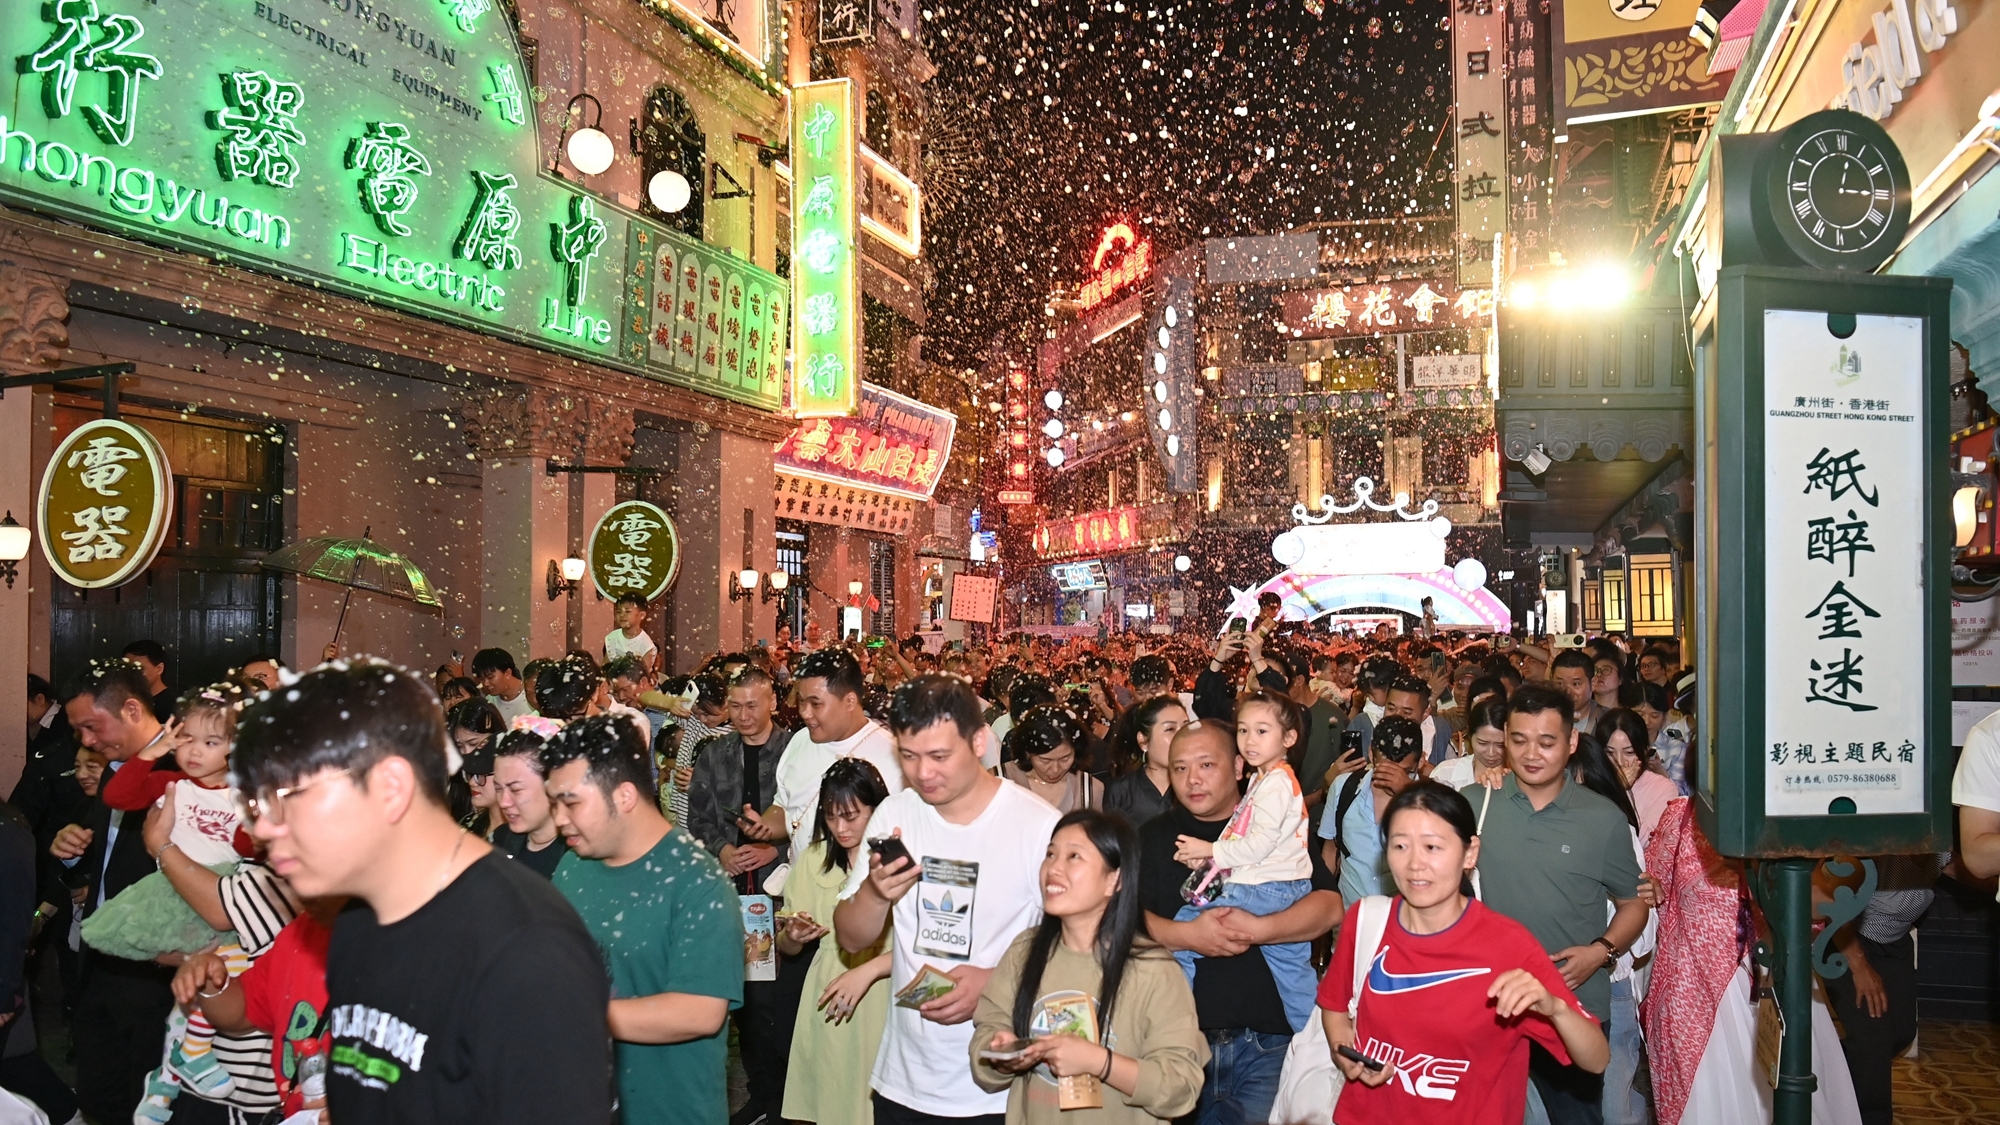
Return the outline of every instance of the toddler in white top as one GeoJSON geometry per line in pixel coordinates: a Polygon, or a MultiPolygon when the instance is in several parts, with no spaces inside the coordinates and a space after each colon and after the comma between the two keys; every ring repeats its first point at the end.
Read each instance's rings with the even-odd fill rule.
{"type": "MultiPolygon", "coordinates": [[[[1221,835],[1213,843],[1186,834],[1177,838],[1176,860],[1196,870],[1183,888],[1184,905],[1175,920],[1188,922],[1205,910],[1226,905],[1262,917],[1282,912],[1311,891],[1312,864],[1307,851],[1307,814],[1302,789],[1287,759],[1288,751],[1299,742],[1303,725],[1298,707],[1291,700],[1270,691],[1259,691],[1239,703],[1237,714],[1237,750],[1255,771],[1221,835]]],[[[1303,1030],[1313,1011],[1316,979],[1310,964],[1310,942],[1260,945],[1295,1033],[1303,1030]]],[[[1175,953],[1192,983],[1199,955],[1184,949],[1175,953]]]]}

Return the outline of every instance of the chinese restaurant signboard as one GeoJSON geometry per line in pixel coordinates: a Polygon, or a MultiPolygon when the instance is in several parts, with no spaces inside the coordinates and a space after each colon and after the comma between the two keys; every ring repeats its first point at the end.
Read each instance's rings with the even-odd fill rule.
{"type": "Polygon", "coordinates": [[[922,501],[873,489],[779,471],[776,476],[775,509],[777,518],[834,525],[883,534],[902,535],[910,531],[922,501]]]}
{"type": "Polygon", "coordinates": [[[860,383],[857,206],[855,172],[857,150],[855,92],[852,80],[841,78],[799,86],[792,92],[791,176],[793,337],[795,354],[791,403],[798,418],[852,415],[856,409],[860,383]]]}
{"type": "Polygon", "coordinates": [[[858,413],[852,418],[805,418],[774,450],[775,469],[782,473],[871,489],[921,502],[929,500],[948,461],[957,420],[953,414],[870,384],[863,384],[858,413]]]}
{"type": "Polygon", "coordinates": [[[36,536],[55,575],[76,587],[90,589],[118,586],[145,570],[162,546],[172,518],[173,478],[165,453],[149,433],[123,421],[101,419],[81,425],[59,444],[47,464],[36,508],[36,536]]]}
{"type": "Polygon", "coordinates": [[[1573,0],[1554,6],[1556,54],[1553,64],[1556,138],[1564,139],[1569,125],[1720,103],[1728,90],[1728,75],[1714,76],[1707,73],[1708,49],[1688,37],[1701,0],[1573,0]]]}
{"type": "Polygon", "coordinates": [[[653,348],[659,314],[649,314],[662,244],[674,245],[673,265],[698,260],[702,286],[717,272],[722,290],[781,292],[778,278],[648,222],[549,173],[541,151],[527,70],[513,29],[490,0],[423,0],[384,7],[361,0],[168,0],[0,0],[0,54],[11,63],[0,77],[0,201],[481,332],[614,366],[769,409],[780,406],[783,344],[766,329],[751,348],[746,320],[735,363],[728,361],[728,318],[699,307],[695,352],[653,348]]]}
{"type": "Polygon", "coordinates": [[[1825,816],[1834,797],[1852,798],[1857,814],[1925,811],[1924,689],[1927,588],[1920,578],[1927,529],[1921,502],[1926,456],[1922,435],[1924,323],[1917,317],[1861,316],[1849,338],[1831,336],[1825,313],[1773,309],[1763,312],[1766,410],[1762,429],[1766,463],[1765,564],[1774,581],[1766,582],[1765,814],[1772,816],[1825,816]]]}
{"type": "Polygon", "coordinates": [[[1461,289],[1442,278],[1352,285],[1338,288],[1287,292],[1280,294],[1278,331],[1295,339],[1361,336],[1452,328],[1489,327],[1494,310],[1491,289],[1461,289]]]}
{"type": "Polygon", "coordinates": [[[626,594],[637,594],[650,602],[670,588],[676,576],[680,560],[677,529],[670,516],[650,503],[634,500],[616,504],[599,519],[590,537],[588,558],[591,574],[599,593],[610,600],[626,594]]]}

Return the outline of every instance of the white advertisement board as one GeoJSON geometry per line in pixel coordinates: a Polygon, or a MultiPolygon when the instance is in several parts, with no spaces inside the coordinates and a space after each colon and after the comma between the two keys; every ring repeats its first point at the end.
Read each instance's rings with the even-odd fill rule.
{"type": "Polygon", "coordinates": [[[1924,643],[1925,608],[1922,411],[1923,321],[1912,317],[1859,316],[1849,337],[1834,337],[1824,312],[1766,309],[1764,322],[1765,590],[1765,809],[1768,816],[1824,816],[1845,797],[1859,814],[1922,812],[1926,807],[1924,643]]]}

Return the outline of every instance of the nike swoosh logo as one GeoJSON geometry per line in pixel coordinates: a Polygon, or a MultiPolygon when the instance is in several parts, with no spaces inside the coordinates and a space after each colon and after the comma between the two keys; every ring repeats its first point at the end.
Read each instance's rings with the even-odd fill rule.
{"type": "Polygon", "coordinates": [[[1390,994],[1420,990],[1476,976],[1490,974],[1491,968],[1483,967],[1410,974],[1394,974],[1387,971],[1384,962],[1388,951],[1386,947],[1377,953],[1368,973],[1368,988],[1378,994],[1390,994]]]}

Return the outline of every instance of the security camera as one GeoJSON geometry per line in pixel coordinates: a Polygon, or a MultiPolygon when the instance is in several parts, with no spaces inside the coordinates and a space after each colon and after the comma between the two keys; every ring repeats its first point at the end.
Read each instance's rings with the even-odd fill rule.
{"type": "Polygon", "coordinates": [[[1541,444],[1537,444],[1523,459],[1522,463],[1531,475],[1539,476],[1547,472],[1551,466],[1552,462],[1545,449],[1541,444]]]}

